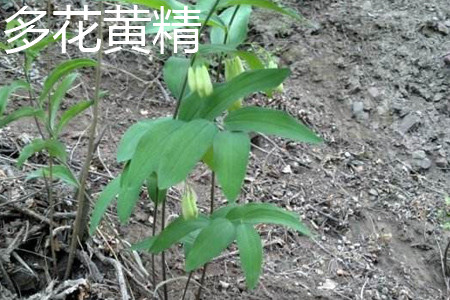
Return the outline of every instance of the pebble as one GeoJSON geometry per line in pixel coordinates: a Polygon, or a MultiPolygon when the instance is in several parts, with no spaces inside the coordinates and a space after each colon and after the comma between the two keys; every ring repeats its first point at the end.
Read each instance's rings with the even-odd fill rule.
{"type": "Polygon", "coordinates": [[[448,166],[448,162],[446,158],[447,157],[443,157],[441,156],[439,157],[435,160],[435,162],[437,167],[442,168],[446,168],[448,166]]]}
{"type": "Polygon", "coordinates": [[[409,131],[415,127],[420,124],[420,119],[418,115],[414,114],[407,114],[409,115],[405,116],[399,124],[398,127],[398,131],[403,135],[404,135],[409,132],[409,131]]]}
{"type": "Polygon", "coordinates": [[[432,163],[430,159],[427,156],[424,150],[419,150],[412,153],[413,163],[414,167],[418,168],[419,169],[427,170],[431,167],[432,163]]]}

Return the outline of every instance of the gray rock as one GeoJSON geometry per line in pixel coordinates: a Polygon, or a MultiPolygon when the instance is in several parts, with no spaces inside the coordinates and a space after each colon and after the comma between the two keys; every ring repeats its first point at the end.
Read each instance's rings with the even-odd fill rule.
{"type": "Polygon", "coordinates": [[[364,109],[364,103],[361,101],[355,101],[357,102],[353,102],[352,107],[352,111],[354,116],[358,116],[359,114],[363,113],[364,109]]]}
{"type": "Polygon", "coordinates": [[[419,150],[412,153],[413,162],[412,160],[412,162],[413,168],[414,166],[416,170],[427,170],[431,168],[432,164],[431,160],[427,157],[426,153],[422,150],[419,150]]]}
{"type": "Polygon", "coordinates": [[[435,161],[437,167],[442,168],[446,168],[448,166],[448,162],[446,158],[447,157],[439,156],[435,161]]]}
{"type": "Polygon", "coordinates": [[[398,131],[403,135],[404,135],[410,131],[412,129],[420,124],[420,118],[418,115],[414,114],[409,114],[403,118],[398,125],[398,131]]]}
{"type": "Polygon", "coordinates": [[[368,93],[372,99],[377,100],[379,100],[382,94],[379,90],[379,89],[375,87],[371,87],[368,89],[368,93]]]}

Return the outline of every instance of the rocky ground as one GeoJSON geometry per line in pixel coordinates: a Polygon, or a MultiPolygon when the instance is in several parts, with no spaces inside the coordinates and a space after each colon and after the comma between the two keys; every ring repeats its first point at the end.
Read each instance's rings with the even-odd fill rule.
{"type": "MultiPolygon", "coordinates": [[[[450,193],[450,5],[446,0],[422,1],[415,0],[367,1],[321,0],[301,1],[288,0],[286,4],[297,9],[311,21],[306,25],[266,12],[258,11],[251,25],[251,41],[272,51],[293,73],[285,87],[285,92],[270,101],[259,95],[248,101],[286,110],[324,137],[324,145],[310,146],[262,136],[256,139],[241,201],[249,200],[271,202],[299,213],[307,225],[316,232],[316,238],[312,240],[278,227],[264,226],[259,228],[265,241],[264,270],[260,285],[253,291],[247,291],[234,248],[208,267],[204,299],[447,299],[448,283],[442,262],[449,235],[442,229],[445,193],[450,193]]],[[[127,53],[107,58],[108,68],[103,78],[109,94],[104,104],[102,126],[106,130],[92,169],[90,187],[94,195],[122,168],[115,161],[115,152],[121,135],[135,120],[170,114],[175,103],[166,97],[155,76],[160,71],[160,60],[156,57],[151,61],[140,55],[127,53]]],[[[75,274],[79,279],[89,278],[90,284],[77,282],[78,293],[91,294],[90,299],[119,299],[116,275],[112,266],[100,262],[102,253],[114,252],[124,261],[130,258],[121,238],[131,243],[149,235],[153,206],[143,197],[131,223],[126,226],[115,225],[106,237],[97,236],[89,243],[95,250],[86,249],[101,272],[98,278],[81,259],[75,274]]],[[[49,285],[41,263],[46,250],[45,223],[40,223],[0,203],[0,249],[5,249],[18,235],[23,241],[17,254],[30,264],[37,276],[33,278],[14,256],[6,267],[25,295],[30,296],[49,285]]],[[[35,193],[22,207],[46,214],[47,200],[42,181],[23,183],[23,171],[17,169],[13,162],[18,150],[31,138],[37,136],[32,122],[24,121],[0,132],[0,193],[18,198],[35,193]]],[[[90,118],[88,114],[63,136],[71,151],[71,165],[80,166],[87,141],[85,131],[90,118]]],[[[185,282],[181,249],[173,249],[168,255],[169,276],[177,279],[168,285],[170,299],[179,299],[185,282]]],[[[209,176],[201,165],[192,177],[202,201],[200,207],[207,208],[209,176]]],[[[138,280],[126,276],[136,299],[150,299],[151,281],[145,274],[138,280]]],[[[10,56],[0,57],[4,72],[0,73],[0,80],[8,82],[20,75],[20,63],[10,56]]],[[[60,185],[60,212],[69,212],[73,203],[71,190],[60,185]]],[[[47,56],[36,67],[33,79],[36,84],[41,82],[47,66],[47,56]]],[[[151,270],[150,255],[141,254],[144,270],[151,270]]],[[[171,201],[169,219],[179,212],[178,201],[171,201]]],[[[73,90],[73,101],[89,92],[89,88],[73,90]]],[[[29,168],[45,161],[42,157],[35,157],[29,168]]],[[[192,286],[187,295],[193,300],[195,290],[192,286]]],[[[82,80],[88,83],[91,74],[85,73],[82,80]]],[[[60,256],[63,269],[65,256],[62,248],[60,256]]],[[[179,192],[175,189],[169,194],[176,198],[179,192]]],[[[58,237],[64,243],[67,231],[58,237]]],[[[217,190],[217,196],[221,202],[225,198],[217,190]]],[[[25,103],[26,99],[18,98],[17,105],[25,103]]],[[[69,224],[66,216],[59,222],[69,224]]],[[[0,289],[8,285],[2,279],[0,289]]],[[[192,277],[199,281],[200,272],[192,277]]]]}

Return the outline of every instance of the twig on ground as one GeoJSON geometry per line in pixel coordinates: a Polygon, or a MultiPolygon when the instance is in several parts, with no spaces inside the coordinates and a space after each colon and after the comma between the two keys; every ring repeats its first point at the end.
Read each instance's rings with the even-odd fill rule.
{"type": "Polygon", "coordinates": [[[121,293],[121,299],[124,300],[129,300],[130,298],[127,288],[124,275],[123,272],[122,264],[116,259],[110,258],[105,257],[100,251],[93,251],[100,260],[101,262],[106,264],[107,263],[111,265],[115,268],[118,282],[121,293]]]}

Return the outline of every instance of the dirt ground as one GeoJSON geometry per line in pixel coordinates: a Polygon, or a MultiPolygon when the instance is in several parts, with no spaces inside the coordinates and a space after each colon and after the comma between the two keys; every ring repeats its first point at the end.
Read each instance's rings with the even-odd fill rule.
{"type": "MultiPolygon", "coordinates": [[[[446,209],[443,195],[450,193],[450,3],[446,0],[423,1],[415,0],[310,0],[288,0],[283,2],[299,11],[311,22],[303,24],[258,9],[251,24],[250,39],[274,53],[292,72],[283,94],[270,101],[259,94],[248,102],[285,110],[302,121],[325,139],[324,145],[311,146],[263,136],[256,137],[244,188],[239,201],[261,201],[274,203],[299,213],[304,221],[316,234],[315,239],[308,239],[279,227],[265,226],[258,227],[265,244],[263,275],[257,289],[247,291],[236,253],[231,249],[209,266],[203,299],[446,299],[449,289],[442,262],[443,253],[450,235],[442,229],[442,211],[446,209]]],[[[141,119],[170,115],[174,108],[174,101],[168,98],[160,82],[162,57],[150,59],[128,52],[106,57],[107,66],[103,78],[103,88],[109,92],[103,103],[101,129],[105,133],[92,167],[90,190],[95,196],[108,181],[120,172],[122,166],[115,161],[116,149],[122,135],[131,124],[141,119]]],[[[90,284],[81,292],[89,299],[119,299],[116,274],[112,266],[102,262],[90,247],[99,248],[106,255],[113,251],[125,261],[130,253],[119,240],[123,239],[132,243],[150,235],[153,207],[144,194],[129,225],[122,226],[115,222],[113,228],[105,229],[106,237],[94,236],[86,250],[100,271],[100,280],[79,257],[73,279],[88,278],[90,284]]],[[[29,297],[49,286],[42,264],[48,251],[46,226],[0,203],[0,255],[17,235],[27,234],[16,253],[31,265],[37,276],[32,276],[13,256],[6,268],[24,296],[29,297]]],[[[0,131],[0,194],[18,197],[35,193],[25,204],[43,215],[47,214],[47,197],[41,181],[23,182],[24,170],[18,170],[13,162],[19,149],[37,134],[31,121],[20,121],[0,131]]],[[[75,169],[81,165],[87,143],[86,129],[91,116],[87,113],[65,133],[64,139],[69,146],[71,164],[75,169]]],[[[168,252],[168,276],[175,279],[168,284],[169,299],[180,299],[185,283],[181,247],[168,252]]],[[[200,207],[207,211],[210,176],[205,167],[199,166],[191,176],[201,199],[200,207]]],[[[20,62],[13,56],[1,56],[0,61],[0,82],[9,82],[21,75],[20,62]]],[[[150,275],[137,280],[125,274],[135,299],[152,299],[146,290],[152,290],[150,275]]],[[[74,103],[91,93],[92,74],[87,72],[82,75],[84,83],[71,92],[72,97],[66,103],[74,103]]],[[[72,190],[60,184],[58,212],[71,212],[74,205],[72,190]]],[[[48,68],[48,55],[34,67],[32,79],[34,84],[40,84],[48,68]]],[[[179,214],[178,189],[170,193],[168,220],[179,214]]],[[[63,250],[69,230],[64,230],[58,237],[61,243],[60,266],[64,272],[66,255],[63,250]]],[[[5,291],[6,284],[0,274],[0,299],[15,299],[5,291]]],[[[151,273],[150,255],[141,253],[143,268],[151,273]]],[[[36,156],[25,170],[44,162],[44,157],[36,156]]],[[[193,300],[197,288],[193,284],[186,297],[193,300]]],[[[13,104],[17,106],[27,103],[26,97],[18,97],[13,104]]],[[[66,216],[57,221],[62,225],[71,224],[66,216]]],[[[220,203],[225,203],[224,195],[216,191],[220,203]]],[[[202,273],[198,271],[192,277],[199,282],[202,273]]],[[[110,218],[118,221],[111,209],[110,218]]]]}

